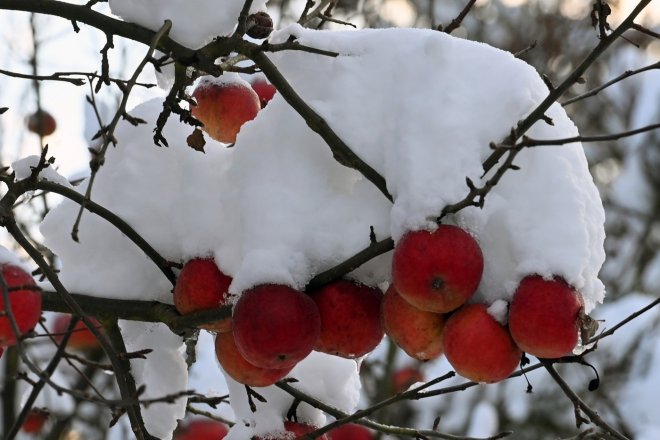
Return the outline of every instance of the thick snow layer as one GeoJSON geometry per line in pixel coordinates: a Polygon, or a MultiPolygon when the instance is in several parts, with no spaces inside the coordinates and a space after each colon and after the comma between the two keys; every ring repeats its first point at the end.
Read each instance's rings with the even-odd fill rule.
{"type": "MultiPolygon", "coordinates": [[[[182,338],[172,333],[166,325],[159,324],[124,321],[119,322],[128,352],[143,350],[149,348],[153,350],[145,359],[139,359],[131,360],[131,368],[137,387],[144,385],[146,389],[140,398],[144,399],[156,399],[175,394],[187,389],[188,376],[187,367],[181,353],[183,343],[182,338]]],[[[176,427],[177,421],[185,416],[187,399],[185,396],[166,402],[155,403],[141,407],[146,429],[153,435],[164,440],[169,440],[173,431],[176,427]]]]}
{"type": "Polygon", "coordinates": [[[3,246],[0,245],[0,265],[8,264],[24,268],[27,266],[21,261],[17,255],[3,246]]]}
{"type": "MultiPolygon", "coordinates": [[[[121,124],[116,133],[119,144],[111,150],[94,186],[91,198],[119,215],[167,259],[178,262],[197,256],[212,256],[223,271],[234,278],[230,291],[236,294],[259,283],[284,283],[300,289],[316,274],[330,268],[368,246],[371,225],[379,241],[391,235],[397,239],[409,229],[433,228],[432,220],[447,203],[457,202],[467,194],[466,175],[480,185],[483,160],[490,154],[489,141],[498,142],[548,94],[544,84],[531,66],[498,49],[431,31],[398,29],[343,32],[313,31],[293,26],[274,37],[279,42],[294,34],[301,43],[340,53],[336,58],[296,51],[280,52],[270,56],[297,92],[315,109],[353,150],[385,177],[396,202],[392,205],[372,184],[357,173],[336,163],[327,145],[284,100],[279,92],[255,120],[245,123],[232,149],[208,139],[204,154],[187,147],[185,139],[193,130],[171,117],[163,131],[171,147],[155,148],[152,138],[155,121],[162,108],[162,99],[151,100],[130,111],[148,122],[144,125],[121,124]]],[[[519,280],[529,274],[560,275],[582,292],[588,310],[603,298],[603,286],[596,276],[603,260],[603,209],[579,143],[558,147],[541,147],[522,151],[515,162],[522,170],[509,172],[488,196],[484,209],[470,208],[448,219],[473,233],[485,254],[485,271],[476,299],[491,303],[498,299],[509,300],[519,280]]],[[[47,244],[62,260],[61,278],[71,291],[107,297],[172,301],[171,284],[139,248],[99,216],[85,212],[80,227],[80,244],[72,241],[69,234],[79,208],[67,200],[49,214],[41,227],[47,244]]],[[[313,356],[308,372],[305,362],[293,371],[307,378],[296,385],[331,404],[351,406],[332,394],[346,388],[346,376],[316,371],[332,361],[317,362],[313,356]]],[[[237,418],[248,418],[259,432],[273,429],[281,420],[284,403],[252,415],[246,412],[244,388],[228,382],[237,418]]],[[[577,131],[560,106],[554,106],[547,112],[555,126],[540,122],[528,135],[549,139],[576,135],[577,131]]],[[[384,254],[351,275],[372,286],[390,280],[390,257],[384,254]]],[[[172,344],[158,362],[175,372],[183,368],[172,344]]],[[[316,411],[301,409],[313,422],[322,422],[316,411]]],[[[145,345],[156,344],[160,330],[145,345]]],[[[142,330],[124,328],[126,336],[142,330]]]]}
{"type": "MultiPolygon", "coordinates": [[[[244,4],[244,0],[182,0],[141,0],[137,2],[133,0],[110,0],[109,2],[112,13],[121,17],[126,21],[136,23],[155,31],[161,28],[165,20],[172,20],[172,27],[169,36],[176,41],[193,49],[199,48],[211,41],[213,37],[230,35],[237,23],[237,19],[244,4]]],[[[252,2],[251,12],[265,10],[267,0],[257,0],[252,2]]]]}

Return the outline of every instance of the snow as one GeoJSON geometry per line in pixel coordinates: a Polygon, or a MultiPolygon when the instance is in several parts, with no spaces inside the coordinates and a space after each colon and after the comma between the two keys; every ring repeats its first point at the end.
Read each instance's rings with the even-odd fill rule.
{"type": "Polygon", "coordinates": [[[504,300],[498,299],[491,304],[487,309],[488,314],[493,317],[496,321],[502,325],[506,325],[508,321],[508,308],[509,304],[504,300]]]}
{"type": "MultiPolygon", "coordinates": [[[[15,180],[17,181],[25,179],[31,176],[34,168],[38,166],[40,159],[40,157],[36,155],[31,155],[18,160],[12,163],[10,167],[14,170],[15,176],[15,180]]],[[[39,173],[38,180],[45,180],[62,185],[66,187],[72,187],[68,180],[57,172],[52,165],[48,165],[39,173]]]]}
{"type": "MultiPolygon", "coordinates": [[[[170,38],[192,49],[198,49],[211,41],[215,36],[226,36],[232,33],[236,25],[239,14],[244,4],[244,0],[223,0],[219,3],[215,0],[142,0],[138,2],[131,0],[109,0],[111,12],[129,22],[135,23],[155,31],[160,29],[166,19],[172,20],[172,28],[169,34],[170,38]]],[[[252,2],[251,12],[265,10],[267,0],[257,0],[252,2]]]]}
{"type": "MultiPolygon", "coordinates": [[[[178,263],[196,256],[211,255],[222,270],[234,278],[230,291],[237,294],[260,283],[283,283],[301,290],[314,275],[330,268],[368,246],[371,225],[379,240],[391,235],[397,240],[408,230],[435,227],[431,221],[448,203],[455,203],[467,195],[466,176],[481,185],[482,161],[490,154],[489,143],[499,141],[547,95],[547,89],[533,68],[503,51],[433,31],[399,29],[340,32],[312,31],[294,25],[272,36],[275,43],[294,35],[300,43],[340,53],[336,58],[295,51],[280,52],[269,56],[295,89],[356,153],[384,176],[395,201],[392,205],[372,184],[354,171],[336,163],[328,146],[278,94],[256,118],[243,126],[232,149],[208,138],[204,155],[188,147],[185,140],[193,130],[171,117],[164,129],[170,148],[155,147],[151,136],[163,99],[152,99],[129,111],[148,123],[136,127],[123,123],[117,128],[117,147],[110,150],[92,190],[92,199],[119,215],[167,259],[178,263]]],[[[558,147],[543,147],[522,151],[515,162],[523,169],[508,173],[487,197],[485,209],[469,208],[447,219],[474,234],[485,255],[485,273],[475,300],[492,302],[509,300],[519,280],[528,274],[560,275],[582,292],[588,311],[604,297],[603,286],[597,276],[604,258],[603,209],[579,143],[558,147]]],[[[62,260],[61,280],[73,292],[113,298],[152,300],[172,303],[171,284],[139,248],[102,218],[85,211],[80,227],[80,244],[72,241],[69,234],[79,207],[67,200],[49,213],[41,227],[47,244],[62,260]]],[[[146,359],[131,362],[139,383],[146,383],[149,397],[186,389],[187,374],[181,351],[181,340],[161,325],[121,323],[129,349],[156,348],[146,359]]],[[[324,401],[351,412],[360,397],[356,363],[314,352],[290,374],[301,381],[293,385],[324,401]]],[[[244,387],[227,378],[233,409],[239,422],[229,438],[278,429],[292,399],[277,388],[256,389],[268,399],[255,414],[248,410],[244,387]]],[[[159,26],[162,13],[181,18],[182,28],[191,34],[171,34],[181,41],[205,41],[204,21],[191,27],[178,5],[194,16],[196,9],[183,2],[166,1],[154,14],[150,2],[136,3],[116,0],[110,2],[114,12],[148,26],[159,26]],[[130,3],[134,16],[123,12],[130,3]]],[[[149,429],[167,438],[183,411],[183,403],[149,406],[144,415],[149,429]]],[[[539,122],[528,135],[548,139],[577,135],[576,129],[559,105],[547,111],[555,126],[539,122]]],[[[350,276],[371,286],[390,281],[390,255],[384,255],[364,265],[350,276]]],[[[324,423],[322,412],[302,404],[297,415],[311,423],[324,423]]],[[[226,12],[243,4],[226,1],[226,12]]],[[[232,31],[219,24],[212,29],[220,33],[232,31]]],[[[86,182],[75,190],[85,192],[86,182]]]]}

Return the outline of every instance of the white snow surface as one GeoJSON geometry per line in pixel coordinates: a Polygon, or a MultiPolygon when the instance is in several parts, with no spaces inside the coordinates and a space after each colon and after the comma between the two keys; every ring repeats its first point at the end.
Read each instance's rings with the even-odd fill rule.
{"type": "MultiPolygon", "coordinates": [[[[36,155],[32,155],[20,159],[12,163],[11,166],[15,173],[15,180],[18,181],[25,179],[31,176],[33,169],[37,167],[41,158],[36,155]]],[[[71,187],[69,181],[55,170],[51,164],[40,171],[38,178],[40,180],[45,180],[62,185],[67,187],[71,187]]]]}
{"type": "MultiPolygon", "coordinates": [[[[433,31],[400,29],[336,32],[307,30],[294,25],[273,37],[276,42],[295,34],[300,43],[340,53],[335,58],[298,51],[280,52],[269,56],[294,88],[358,155],[386,178],[393,205],[365,178],[335,162],[329,147],[278,94],[255,119],[245,124],[231,150],[208,138],[204,154],[190,149],[184,140],[193,130],[171,117],[163,131],[171,147],[155,147],[151,136],[163,99],[153,99],[129,111],[148,122],[137,127],[123,123],[117,130],[118,145],[110,151],[93,187],[92,199],[115,212],[167,259],[181,262],[196,256],[212,256],[223,271],[234,278],[230,291],[237,294],[260,283],[283,283],[301,289],[316,274],[332,267],[369,245],[370,225],[380,240],[392,235],[397,241],[407,230],[434,227],[428,219],[438,215],[444,205],[461,200],[468,193],[465,177],[481,184],[482,162],[490,153],[489,142],[498,142],[548,94],[543,82],[531,67],[503,51],[433,31]]],[[[558,147],[541,147],[521,152],[515,162],[522,170],[508,172],[488,196],[484,209],[469,208],[448,219],[473,233],[485,255],[485,270],[476,299],[490,303],[500,299],[509,300],[519,280],[528,274],[560,275],[584,294],[587,311],[604,298],[603,286],[596,276],[603,262],[604,212],[579,143],[558,147]]],[[[137,246],[103,219],[85,211],[80,227],[80,244],[72,241],[69,234],[79,207],[66,200],[48,214],[41,228],[47,244],[62,260],[61,278],[70,291],[105,297],[172,302],[171,284],[137,246]]],[[[161,396],[186,385],[169,379],[188,376],[176,348],[181,341],[164,342],[166,349],[151,360],[133,362],[136,371],[149,362],[166,371],[139,379],[149,383],[150,392],[161,396]]],[[[319,399],[349,408],[346,396],[335,398],[333,393],[348,389],[345,375],[316,372],[331,361],[312,361],[306,375],[304,362],[294,372],[305,377],[297,386],[309,390],[319,399]]],[[[577,135],[577,130],[558,104],[547,111],[555,126],[540,122],[527,133],[532,137],[551,139],[577,135]]],[[[262,406],[256,415],[247,415],[236,385],[228,381],[236,417],[253,417],[254,429],[269,431],[281,424],[281,402],[270,413],[262,406]]],[[[371,286],[390,280],[390,256],[385,255],[364,265],[351,276],[371,286]]],[[[159,425],[167,432],[180,412],[164,409],[145,414],[149,426],[159,425]]],[[[167,330],[154,330],[139,348],[155,347],[159,338],[167,339],[167,330]]],[[[126,337],[140,338],[141,326],[122,326],[126,337]]],[[[308,415],[313,422],[319,414],[310,410],[308,415]]],[[[179,3],[167,0],[162,9],[179,3]]],[[[75,189],[84,193],[86,183],[75,189]]]]}
{"type": "MultiPolygon", "coordinates": [[[[225,36],[231,34],[236,26],[238,17],[244,4],[244,0],[152,0],[110,0],[109,3],[112,13],[122,18],[126,21],[135,23],[155,31],[159,30],[167,19],[172,20],[172,27],[169,36],[176,41],[192,49],[197,49],[205,45],[217,36],[225,36]]],[[[265,10],[267,0],[257,0],[252,2],[250,12],[265,10]]]]}

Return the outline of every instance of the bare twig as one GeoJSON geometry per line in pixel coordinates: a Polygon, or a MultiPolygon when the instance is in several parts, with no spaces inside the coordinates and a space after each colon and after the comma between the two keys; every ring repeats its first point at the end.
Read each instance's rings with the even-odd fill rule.
{"type": "Polygon", "coordinates": [[[444,28],[440,24],[436,29],[445,33],[450,34],[459,27],[476,2],[476,0],[469,0],[467,4],[459,14],[459,15],[452,20],[449,25],[444,28]]]}
{"type": "Polygon", "coordinates": [[[590,408],[571,388],[556,371],[552,363],[544,360],[542,363],[550,375],[560,387],[566,396],[570,399],[574,406],[577,414],[580,411],[585,413],[593,423],[618,440],[629,440],[628,438],[620,433],[599,416],[597,412],[590,408]]]}
{"type": "Polygon", "coordinates": [[[594,96],[603,90],[625,79],[637,74],[656,69],[660,69],[660,62],[657,62],[642,68],[634,70],[629,70],[625,72],[617,77],[600,86],[582,94],[574,97],[565,101],[561,103],[564,106],[566,106],[581,100],[594,96]]]}

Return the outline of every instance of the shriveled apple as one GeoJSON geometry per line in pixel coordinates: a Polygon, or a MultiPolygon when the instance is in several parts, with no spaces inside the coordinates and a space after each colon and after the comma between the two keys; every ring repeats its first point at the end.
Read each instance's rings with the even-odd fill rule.
{"type": "Polygon", "coordinates": [[[439,225],[435,231],[420,230],[406,233],[399,241],[394,250],[392,266],[392,279],[394,287],[405,300],[419,309],[439,313],[445,313],[456,309],[465,303],[475,292],[479,284],[483,270],[483,256],[479,245],[472,236],[460,228],[452,225],[439,225]]]}

